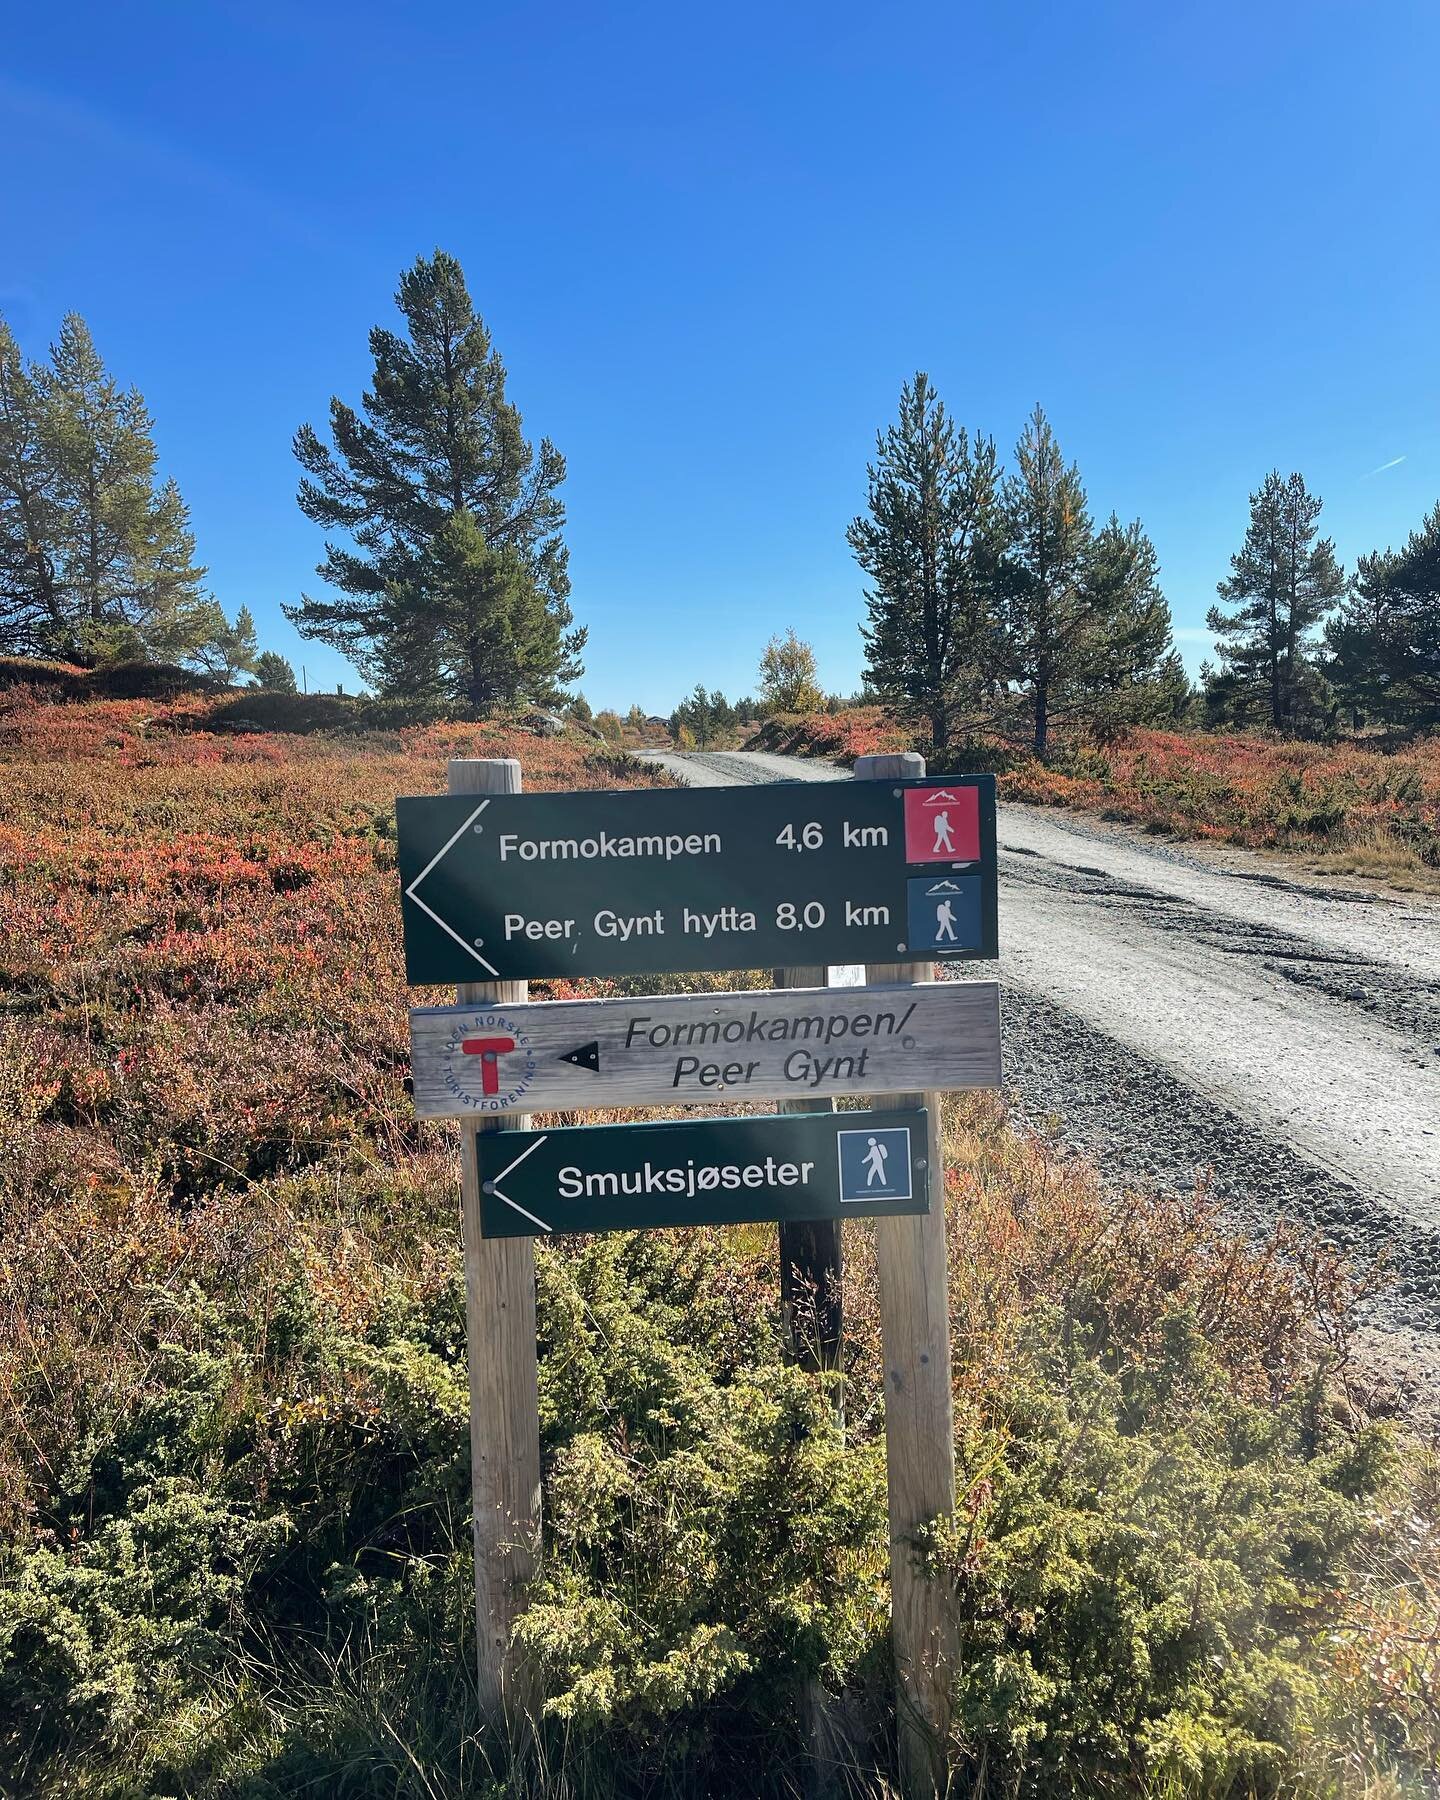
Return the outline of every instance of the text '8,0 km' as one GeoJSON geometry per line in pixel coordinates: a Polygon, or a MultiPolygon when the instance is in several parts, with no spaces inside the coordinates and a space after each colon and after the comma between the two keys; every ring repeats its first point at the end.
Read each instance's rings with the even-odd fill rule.
{"type": "Polygon", "coordinates": [[[938,781],[783,784],[740,788],[401,798],[396,809],[408,980],[414,984],[895,960],[897,956],[958,961],[996,955],[995,778],[979,775],[938,781]]]}

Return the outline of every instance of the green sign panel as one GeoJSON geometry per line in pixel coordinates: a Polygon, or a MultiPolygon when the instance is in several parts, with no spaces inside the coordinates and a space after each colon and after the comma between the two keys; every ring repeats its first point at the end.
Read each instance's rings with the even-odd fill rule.
{"type": "Polygon", "coordinates": [[[994,776],[978,775],[941,780],[796,783],[728,788],[401,798],[397,815],[408,980],[415,984],[909,960],[964,960],[997,955],[994,776]]]}
{"type": "Polygon", "coordinates": [[[476,1134],[483,1236],[489,1237],[927,1212],[928,1208],[927,1127],[924,1109],[801,1114],[476,1134]]]}

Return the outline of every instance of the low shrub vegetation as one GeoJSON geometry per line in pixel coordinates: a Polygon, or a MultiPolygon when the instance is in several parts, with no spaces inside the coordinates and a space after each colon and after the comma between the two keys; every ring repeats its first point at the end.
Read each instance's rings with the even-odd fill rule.
{"type": "MultiPolygon", "coordinates": [[[[836,1427],[828,1385],[782,1357],[773,1233],[756,1227],[564,1240],[538,1247],[546,1546],[521,1641],[543,1700],[534,1729],[501,1743],[481,1729],[474,1702],[464,1314],[453,1132],[416,1121],[408,1102],[393,796],[440,787],[447,754],[520,754],[531,787],[644,782],[650,773],[579,738],[544,739],[501,725],[295,736],[209,730],[212,697],[53,703],[11,694],[0,729],[0,1793],[23,1797],[588,1796],[795,1794],[806,1781],[807,1718],[828,1711],[841,1789],[879,1796],[891,1778],[882,1384],[872,1236],[848,1233],[846,1427],[836,1427]]],[[[976,1097],[946,1107],[959,1503],[912,1551],[954,1592],[963,1630],[952,1757],[958,1793],[1237,1796],[1421,1792],[1440,1743],[1440,1481],[1430,1459],[1347,1401],[1348,1317],[1367,1277],[1290,1231],[1257,1245],[1231,1235],[1206,1196],[1106,1195],[1097,1170],[1009,1127],[999,1101],[976,1097]]]]}
{"type": "MultiPolygon", "coordinates": [[[[1060,741],[1045,762],[999,739],[975,738],[930,761],[933,773],[997,769],[1001,797],[1032,804],[1074,807],[1188,839],[1302,853],[1320,866],[1337,872],[1373,875],[1404,885],[1431,888],[1440,883],[1440,739],[1425,739],[1404,750],[1386,751],[1358,741],[1325,745],[1244,733],[1206,734],[1135,728],[1109,744],[1074,738],[1060,741]]],[[[914,740],[878,706],[825,714],[778,716],[763,722],[748,747],[847,762],[860,755],[915,748],[914,740]]]]}

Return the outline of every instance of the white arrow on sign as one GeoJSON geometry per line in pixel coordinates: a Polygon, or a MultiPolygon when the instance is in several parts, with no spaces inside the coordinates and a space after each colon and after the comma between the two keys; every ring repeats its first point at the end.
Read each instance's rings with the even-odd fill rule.
{"type": "Polygon", "coordinates": [[[490,803],[487,798],[478,805],[414,880],[405,891],[407,897],[429,917],[493,977],[499,980],[499,972],[488,960],[481,956],[473,944],[456,931],[418,895],[417,890],[440,862],[468,831],[490,803]]]}
{"type": "Polygon", "coordinates": [[[537,1138],[498,1175],[483,1183],[483,1191],[501,1200],[522,1216],[548,1233],[553,1231],[553,1227],[517,1203],[502,1191],[499,1184],[521,1163],[547,1140],[548,1133],[537,1138]]]}

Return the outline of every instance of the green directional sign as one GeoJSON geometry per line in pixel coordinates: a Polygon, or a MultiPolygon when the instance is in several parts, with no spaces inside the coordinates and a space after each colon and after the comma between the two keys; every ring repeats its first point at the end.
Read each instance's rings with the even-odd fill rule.
{"type": "Polygon", "coordinates": [[[924,1109],[803,1114],[485,1133],[476,1136],[483,1236],[490,1237],[928,1212],[927,1122],[924,1109]]]}
{"type": "Polygon", "coordinates": [[[726,788],[403,798],[396,804],[408,980],[414,984],[905,960],[963,960],[997,955],[994,776],[978,775],[946,780],[791,783],[726,788]]]}

